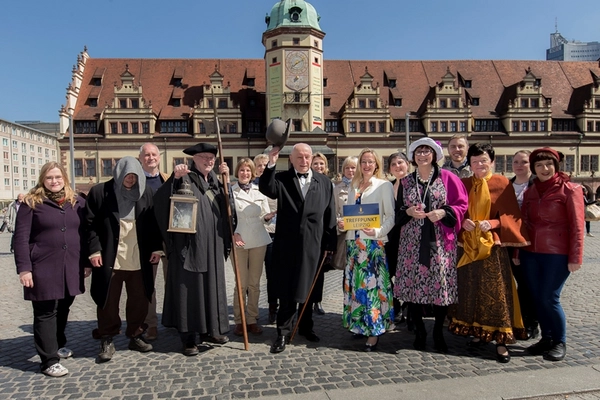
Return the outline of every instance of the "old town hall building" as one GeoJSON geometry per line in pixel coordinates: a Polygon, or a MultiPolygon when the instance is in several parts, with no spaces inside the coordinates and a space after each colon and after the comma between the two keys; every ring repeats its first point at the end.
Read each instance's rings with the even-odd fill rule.
{"type": "MultiPolygon", "coordinates": [[[[565,153],[564,169],[578,179],[587,181],[596,188],[593,179],[599,169],[600,139],[600,67],[597,62],[451,60],[445,61],[390,61],[326,60],[326,36],[320,27],[320,18],[313,6],[302,0],[282,0],[275,4],[266,20],[267,27],[262,36],[264,59],[133,59],[92,58],[86,49],[78,55],[67,90],[66,103],[60,110],[61,151],[64,163],[69,164],[69,117],[73,117],[75,152],[75,182],[83,189],[110,178],[115,161],[126,155],[136,156],[141,145],[150,140],[161,150],[161,170],[170,173],[175,164],[187,161],[181,149],[201,141],[216,143],[215,109],[219,117],[225,160],[234,165],[239,158],[258,155],[267,145],[264,136],[268,124],[273,118],[292,119],[291,143],[306,142],[329,157],[330,170],[339,171],[341,160],[365,147],[372,147],[385,156],[406,146],[406,131],[412,140],[427,135],[445,144],[456,133],[467,134],[470,142],[485,141],[493,144],[497,153],[496,172],[511,174],[512,155],[517,150],[549,145],[565,153]]],[[[281,157],[277,168],[287,169],[287,158],[281,157]]],[[[290,145],[281,153],[289,155],[290,145]]]]}

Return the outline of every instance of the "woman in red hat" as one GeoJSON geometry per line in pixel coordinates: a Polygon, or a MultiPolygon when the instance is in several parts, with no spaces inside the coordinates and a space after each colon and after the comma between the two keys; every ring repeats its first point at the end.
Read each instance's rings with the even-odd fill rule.
{"type": "Polygon", "coordinates": [[[528,352],[534,355],[543,355],[544,359],[551,361],[561,361],[566,355],[566,321],[564,312],[560,303],[560,293],[569,275],[581,268],[583,253],[584,229],[584,210],[583,193],[579,185],[572,183],[567,175],[559,171],[560,154],[552,148],[540,148],[530,154],[530,167],[535,176],[534,183],[525,194],[522,206],[522,216],[532,244],[520,252],[520,263],[535,303],[542,334],[541,340],[528,348],[528,352]]]}

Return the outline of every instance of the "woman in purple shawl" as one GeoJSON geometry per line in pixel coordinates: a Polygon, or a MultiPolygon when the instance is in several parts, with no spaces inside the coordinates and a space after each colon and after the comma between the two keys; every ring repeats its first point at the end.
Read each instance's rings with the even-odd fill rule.
{"type": "Polygon", "coordinates": [[[438,167],[437,162],[444,159],[441,146],[430,138],[422,138],[412,143],[409,148],[408,158],[417,169],[402,179],[397,196],[396,224],[401,227],[398,260],[394,292],[398,300],[411,303],[410,310],[415,326],[416,337],[413,346],[418,350],[425,350],[427,332],[423,320],[423,309],[425,305],[433,305],[435,321],[433,330],[434,348],[440,352],[447,352],[447,346],[443,337],[443,324],[447,314],[448,306],[457,302],[457,277],[456,264],[457,234],[460,229],[460,224],[467,209],[468,194],[461,180],[451,173],[438,167]]]}

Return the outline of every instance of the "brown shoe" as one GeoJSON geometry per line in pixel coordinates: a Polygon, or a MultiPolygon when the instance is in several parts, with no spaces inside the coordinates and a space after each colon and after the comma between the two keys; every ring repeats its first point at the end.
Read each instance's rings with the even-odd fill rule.
{"type": "Polygon", "coordinates": [[[247,330],[251,333],[257,335],[262,334],[263,330],[261,326],[255,323],[254,324],[250,324],[247,326],[247,330]]]}
{"type": "Polygon", "coordinates": [[[146,332],[145,337],[146,340],[156,340],[158,335],[157,328],[158,327],[149,327],[146,332]]]}
{"type": "Polygon", "coordinates": [[[243,336],[243,325],[241,324],[236,324],[236,325],[233,332],[235,336],[243,336]]]}

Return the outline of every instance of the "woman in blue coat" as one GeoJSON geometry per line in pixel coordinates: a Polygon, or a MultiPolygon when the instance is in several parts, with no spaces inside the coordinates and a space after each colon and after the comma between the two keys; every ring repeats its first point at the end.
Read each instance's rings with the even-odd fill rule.
{"type": "Polygon", "coordinates": [[[35,347],[41,359],[41,369],[44,374],[54,377],[64,376],[68,373],[67,369],[59,363],[61,357],[69,357],[73,352],[65,348],[66,342],[65,329],[70,308],[75,296],[84,292],[84,270],[87,258],[81,254],[82,224],[85,201],[72,190],[65,169],[57,162],[49,162],[42,167],[37,185],[26,195],[17,215],[16,227],[14,235],[14,249],[15,261],[20,281],[24,288],[24,299],[32,301],[34,319],[33,326],[35,347]]]}

